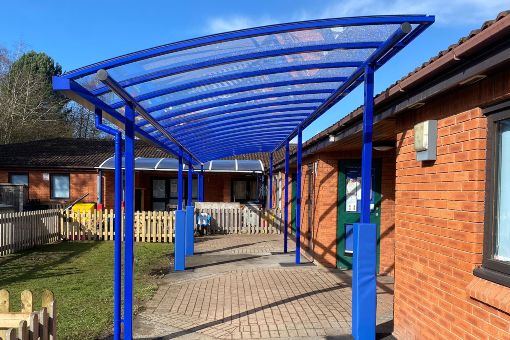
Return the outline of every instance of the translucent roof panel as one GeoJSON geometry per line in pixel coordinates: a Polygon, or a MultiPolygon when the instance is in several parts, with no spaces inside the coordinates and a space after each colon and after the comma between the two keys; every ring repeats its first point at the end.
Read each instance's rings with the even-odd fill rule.
{"type": "MultiPolygon", "coordinates": [[[[214,160],[204,164],[204,172],[263,172],[264,169],[261,160],[214,160]]],[[[177,158],[147,158],[139,157],[135,159],[135,170],[160,171],[177,171],[179,163],[177,158]]],[[[115,168],[114,157],[110,157],[96,168],[98,169],[111,170],[115,168]]],[[[188,170],[185,162],[183,165],[183,170],[188,170]]],[[[201,170],[197,166],[196,171],[201,170]]]]}
{"type": "Polygon", "coordinates": [[[254,171],[258,170],[263,171],[263,166],[261,161],[257,160],[245,160],[243,161],[238,161],[238,171],[254,171]]]}
{"type": "Polygon", "coordinates": [[[380,67],[434,22],[434,17],[425,15],[398,15],[324,19],[252,28],[186,40],[156,47],[113,58],[72,71],[54,79],[54,88],[91,109],[100,108],[108,119],[123,127],[125,99],[140,113],[135,118],[135,133],[175,154],[180,148],[189,162],[200,163],[241,153],[260,151],[273,151],[295,136],[299,127],[303,129],[362,83],[367,64],[376,69],[380,67]],[[95,73],[104,69],[113,83],[99,81],[95,73]]]}
{"type": "Polygon", "coordinates": [[[211,162],[212,166],[211,164],[210,170],[215,171],[236,171],[237,167],[236,162],[235,160],[215,160],[211,162]]]}

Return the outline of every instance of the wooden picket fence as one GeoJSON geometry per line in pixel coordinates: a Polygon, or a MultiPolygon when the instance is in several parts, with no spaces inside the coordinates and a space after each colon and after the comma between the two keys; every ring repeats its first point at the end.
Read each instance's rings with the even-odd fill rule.
{"type": "Polygon", "coordinates": [[[197,208],[194,214],[205,213],[211,216],[211,223],[210,232],[214,234],[279,234],[283,231],[282,214],[280,209],[269,210],[246,206],[244,207],[235,208],[211,207],[197,208]]]}
{"type": "MultiPolygon", "coordinates": [[[[63,238],[70,241],[93,240],[113,240],[115,236],[114,229],[114,225],[115,215],[112,209],[105,209],[86,212],[77,212],[69,210],[61,210],[61,234],[63,238]]],[[[134,235],[135,242],[162,242],[166,243],[171,242],[174,230],[175,220],[175,216],[174,212],[146,211],[136,212],[134,222],[135,226],[134,235]]],[[[124,217],[121,222],[123,239],[124,239],[124,217]]]]}
{"type": "MultiPolygon", "coordinates": [[[[96,210],[88,212],[78,212],[67,210],[52,209],[44,210],[0,214],[0,256],[28,249],[38,245],[56,242],[62,239],[70,241],[97,240],[114,240],[114,210],[96,210]]],[[[195,221],[198,214],[204,212],[211,216],[211,226],[209,232],[219,234],[279,234],[282,230],[282,214],[280,210],[267,210],[256,207],[245,206],[236,208],[226,207],[207,207],[197,208],[195,212],[195,221]]],[[[175,222],[175,212],[144,211],[135,213],[135,219],[134,242],[160,242],[169,243],[173,242],[175,222]]],[[[124,230],[124,218],[121,225],[124,230]]]]}
{"type": "Polygon", "coordinates": [[[0,214],[0,256],[9,254],[34,247],[35,246],[55,242],[60,239],[60,210],[41,210],[37,211],[31,211],[12,213],[8,213],[0,214]]]}
{"type": "Polygon", "coordinates": [[[42,297],[41,310],[37,312],[33,312],[33,296],[31,291],[27,290],[21,292],[21,299],[22,307],[20,312],[10,312],[10,296],[8,290],[2,289],[0,292],[0,338],[3,340],[57,340],[57,315],[56,304],[53,293],[48,290],[43,290],[42,297]]]}

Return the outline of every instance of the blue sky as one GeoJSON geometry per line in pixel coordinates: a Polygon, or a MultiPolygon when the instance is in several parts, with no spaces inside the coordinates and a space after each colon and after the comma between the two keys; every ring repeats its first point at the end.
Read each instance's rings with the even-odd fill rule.
{"type": "MultiPolygon", "coordinates": [[[[381,14],[436,14],[436,23],[428,30],[376,73],[376,92],[379,92],[474,29],[479,28],[484,21],[495,18],[500,11],[510,8],[508,0],[393,0],[236,0],[190,0],[180,1],[132,0],[116,1],[102,0],[74,1],[54,0],[36,1],[11,0],[2,4],[0,16],[0,46],[14,49],[22,42],[27,48],[45,52],[62,65],[65,71],[119,55],[167,43],[209,34],[255,26],[301,20],[335,17],[381,14]]],[[[362,103],[362,89],[358,88],[304,131],[305,140],[332,124],[362,103]]]]}

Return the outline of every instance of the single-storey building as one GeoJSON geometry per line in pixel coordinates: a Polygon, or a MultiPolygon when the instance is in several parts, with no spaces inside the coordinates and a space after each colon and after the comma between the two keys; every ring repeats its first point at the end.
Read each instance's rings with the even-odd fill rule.
{"type": "MultiPolygon", "coordinates": [[[[394,317],[394,335],[400,339],[510,339],[510,20],[510,12],[505,12],[483,25],[385,90],[375,98],[372,185],[372,222],[378,226],[378,272],[395,276],[394,317]]],[[[302,180],[301,247],[326,267],[350,268],[352,259],[352,224],[359,220],[362,111],[360,107],[303,144],[302,180]]],[[[276,179],[283,177],[284,164],[281,157],[276,164],[274,202],[280,205],[284,183],[276,179]]],[[[291,152],[291,165],[289,205],[294,222],[295,153],[291,152]]]]}
{"type": "MultiPolygon", "coordinates": [[[[0,183],[24,184],[28,186],[29,199],[32,205],[44,206],[70,203],[84,196],[82,202],[96,203],[104,208],[114,208],[114,182],[113,163],[114,141],[109,139],[90,140],[85,139],[57,138],[16,144],[0,145],[0,183]]],[[[239,156],[234,159],[227,159],[208,162],[204,166],[204,200],[211,202],[251,202],[261,204],[265,201],[264,173],[269,161],[267,153],[254,153],[239,156]]],[[[136,144],[135,157],[136,176],[135,183],[136,210],[151,210],[155,211],[170,209],[177,203],[177,160],[167,153],[142,140],[138,140],[136,144]]],[[[194,176],[192,198],[197,199],[197,180],[194,176]]],[[[185,184],[183,196],[187,197],[187,188],[185,184]]],[[[187,167],[183,174],[187,176],[187,167]]]]}

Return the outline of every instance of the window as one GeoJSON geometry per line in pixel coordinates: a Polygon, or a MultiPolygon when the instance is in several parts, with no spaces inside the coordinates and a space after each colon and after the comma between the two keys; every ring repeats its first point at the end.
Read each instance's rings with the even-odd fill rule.
{"type": "Polygon", "coordinates": [[[28,173],[11,173],[13,174],[9,174],[9,183],[13,184],[17,184],[24,185],[28,186],[29,182],[29,178],[28,173]]]}
{"type": "MultiPolygon", "coordinates": [[[[157,211],[164,211],[168,208],[175,209],[178,203],[178,178],[152,178],[152,210],[157,211]]],[[[195,177],[192,181],[192,200],[195,201],[198,199],[198,181],[195,177]]],[[[187,191],[188,185],[187,178],[183,177],[183,203],[185,207],[187,204],[187,191]]]]}
{"type": "Polygon", "coordinates": [[[232,180],[232,202],[238,202],[245,203],[249,201],[258,201],[258,182],[256,178],[254,179],[240,179],[232,180]]]}
{"type": "Polygon", "coordinates": [[[488,280],[510,287],[510,109],[492,113],[488,118],[488,133],[487,146],[485,216],[483,261],[482,267],[475,270],[475,274],[488,280]]]}
{"type": "Polygon", "coordinates": [[[66,199],[70,198],[70,181],[69,174],[50,174],[50,193],[52,199],[66,199]]]}

